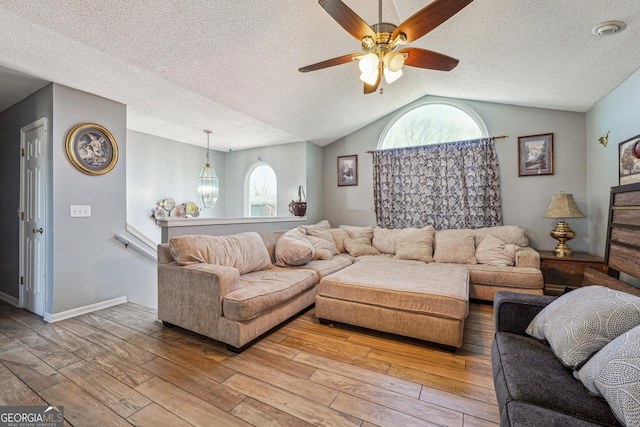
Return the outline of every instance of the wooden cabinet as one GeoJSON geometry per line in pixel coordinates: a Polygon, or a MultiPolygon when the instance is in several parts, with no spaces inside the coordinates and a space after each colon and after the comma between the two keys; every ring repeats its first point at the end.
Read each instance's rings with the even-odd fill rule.
{"type": "Polygon", "coordinates": [[[575,251],[571,257],[558,257],[554,255],[552,251],[539,251],[541,260],[541,269],[544,277],[546,294],[555,294],[562,293],[566,287],[573,288],[580,287],[582,282],[584,272],[586,267],[590,266],[598,270],[602,270],[604,266],[603,258],[584,253],[576,253],[575,251]]]}

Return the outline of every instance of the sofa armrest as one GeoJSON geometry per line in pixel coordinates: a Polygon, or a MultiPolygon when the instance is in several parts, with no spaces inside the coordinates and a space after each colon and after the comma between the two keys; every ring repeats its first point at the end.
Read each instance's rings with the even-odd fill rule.
{"type": "Polygon", "coordinates": [[[515,267],[530,267],[540,269],[540,256],[538,252],[534,249],[530,247],[524,247],[516,252],[515,263],[515,267]]]}
{"type": "Polygon", "coordinates": [[[181,266],[176,263],[158,265],[158,318],[164,321],[216,339],[218,321],[223,313],[222,303],[227,294],[238,289],[239,285],[239,271],[232,267],[209,264],[196,264],[181,266]]]}
{"type": "Polygon", "coordinates": [[[509,332],[521,335],[525,335],[525,331],[529,324],[540,311],[556,298],[555,296],[535,295],[504,291],[500,291],[496,293],[494,300],[494,314],[495,332],[509,332]]]}

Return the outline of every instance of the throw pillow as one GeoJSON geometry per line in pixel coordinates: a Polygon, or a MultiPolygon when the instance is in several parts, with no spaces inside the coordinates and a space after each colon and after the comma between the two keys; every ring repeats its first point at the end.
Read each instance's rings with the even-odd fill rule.
{"type": "Polygon", "coordinates": [[[327,230],[315,230],[307,231],[307,237],[312,236],[320,238],[325,240],[328,242],[330,242],[333,247],[333,254],[338,254],[340,253],[337,248],[335,241],[331,232],[329,229],[325,229],[327,230]]]}
{"type": "Polygon", "coordinates": [[[491,235],[498,238],[508,244],[514,244],[523,247],[528,245],[528,241],[526,229],[513,225],[506,225],[504,226],[498,226],[486,227],[473,230],[473,233],[476,238],[491,235]]]}
{"type": "Polygon", "coordinates": [[[396,240],[399,233],[402,229],[390,229],[378,227],[374,227],[373,232],[372,245],[382,253],[389,254],[395,254],[396,248],[396,240]]]}
{"type": "Polygon", "coordinates": [[[351,238],[355,238],[366,237],[371,241],[373,237],[373,226],[358,226],[340,225],[340,228],[346,230],[351,238]]]}
{"type": "Polygon", "coordinates": [[[330,224],[327,220],[323,220],[315,224],[309,225],[305,225],[299,226],[309,235],[309,231],[322,230],[327,230],[331,228],[330,224]]]}
{"type": "Polygon", "coordinates": [[[172,256],[180,265],[203,263],[221,265],[236,268],[242,274],[272,267],[270,257],[264,242],[258,233],[250,232],[225,236],[193,235],[180,236],[170,239],[169,245],[172,256]]]}
{"type": "Polygon", "coordinates": [[[480,238],[476,237],[477,246],[476,247],[475,256],[478,264],[482,264],[494,266],[512,266],[515,262],[515,254],[517,247],[511,244],[507,246],[507,244],[502,240],[491,235],[487,235],[480,238]]]}
{"type": "Polygon", "coordinates": [[[304,265],[314,257],[314,249],[312,244],[306,237],[303,231],[298,228],[293,229],[288,231],[281,236],[276,243],[275,250],[275,256],[276,264],[283,267],[289,265],[293,266],[304,265]]]}
{"type": "Polygon", "coordinates": [[[587,389],[598,396],[604,397],[614,414],[621,423],[628,426],[640,426],[640,402],[638,398],[640,394],[640,327],[635,327],[613,340],[598,352],[578,371],[573,374],[581,380],[587,389]]]}
{"type": "Polygon", "coordinates": [[[349,233],[345,229],[339,228],[329,230],[333,238],[336,245],[337,250],[341,253],[347,252],[344,246],[344,240],[350,238],[349,233]]]}
{"type": "Polygon", "coordinates": [[[435,233],[435,252],[433,258],[435,262],[442,263],[473,264],[477,263],[475,255],[475,245],[474,238],[469,230],[442,230],[435,233]]]}
{"type": "Polygon", "coordinates": [[[376,248],[371,245],[371,240],[365,237],[360,237],[358,238],[351,238],[345,239],[344,244],[345,248],[349,254],[355,257],[359,256],[368,255],[380,255],[380,252],[376,248]]]}
{"type": "Polygon", "coordinates": [[[435,230],[432,226],[428,226],[421,229],[410,228],[401,230],[396,239],[395,258],[399,259],[416,260],[428,263],[433,262],[432,253],[433,242],[435,230]]]}
{"type": "Polygon", "coordinates": [[[614,339],[629,330],[640,324],[640,297],[601,286],[586,286],[563,295],[555,300],[538,313],[526,329],[526,333],[540,340],[546,340],[556,356],[565,366],[574,369],[578,368],[594,354],[614,339]]]}
{"type": "Polygon", "coordinates": [[[319,237],[312,236],[308,235],[307,238],[311,243],[314,249],[314,253],[313,260],[327,260],[332,258],[336,249],[335,244],[319,237]]]}

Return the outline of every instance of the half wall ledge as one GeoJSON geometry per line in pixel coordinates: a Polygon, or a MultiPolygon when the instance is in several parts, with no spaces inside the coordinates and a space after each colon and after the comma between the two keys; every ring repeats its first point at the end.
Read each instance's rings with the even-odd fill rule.
{"type": "Polygon", "coordinates": [[[169,218],[160,220],[159,224],[161,228],[161,243],[168,243],[170,239],[177,236],[198,234],[219,236],[251,231],[260,232],[287,230],[301,225],[307,221],[307,216],[302,217],[289,216],[285,217],[249,217],[227,218],[169,218]]]}

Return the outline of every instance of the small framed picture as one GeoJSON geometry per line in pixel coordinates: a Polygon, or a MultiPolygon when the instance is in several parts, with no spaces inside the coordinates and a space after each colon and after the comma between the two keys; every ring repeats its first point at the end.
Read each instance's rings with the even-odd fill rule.
{"type": "Polygon", "coordinates": [[[77,125],[69,131],[66,140],[66,153],[70,161],[77,170],[89,175],[99,175],[106,174],[114,168],[118,160],[118,147],[115,139],[111,133],[104,127],[94,123],[83,123],[77,125]]]}
{"type": "Polygon", "coordinates": [[[339,156],[337,159],[337,164],[338,186],[353,186],[358,185],[358,174],[357,155],[350,155],[348,156],[339,156]]]}
{"type": "Polygon", "coordinates": [[[544,134],[518,137],[518,144],[519,170],[519,176],[529,176],[554,175],[553,142],[553,133],[548,134],[544,134]]]}
{"type": "Polygon", "coordinates": [[[619,184],[621,185],[640,182],[640,134],[634,137],[620,143],[619,146],[619,184]]]}

